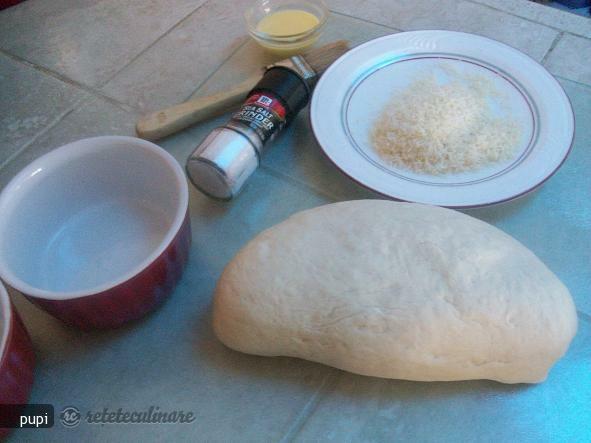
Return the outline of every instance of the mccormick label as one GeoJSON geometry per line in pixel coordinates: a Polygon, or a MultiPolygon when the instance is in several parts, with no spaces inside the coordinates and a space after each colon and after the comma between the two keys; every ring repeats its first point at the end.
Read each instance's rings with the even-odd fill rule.
{"type": "Polygon", "coordinates": [[[232,116],[231,122],[240,123],[254,130],[261,140],[263,144],[272,139],[284,126],[286,122],[286,109],[279,101],[270,94],[257,93],[250,96],[240,110],[232,116]]]}

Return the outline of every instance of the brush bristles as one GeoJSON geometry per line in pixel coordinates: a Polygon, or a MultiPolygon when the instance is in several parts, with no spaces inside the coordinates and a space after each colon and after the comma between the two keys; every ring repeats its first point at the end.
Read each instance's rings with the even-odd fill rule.
{"type": "Polygon", "coordinates": [[[335,60],[349,50],[349,42],[345,40],[339,40],[318,48],[312,49],[302,55],[303,57],[312,69],[319,75],[323,73],[335,60]]]}

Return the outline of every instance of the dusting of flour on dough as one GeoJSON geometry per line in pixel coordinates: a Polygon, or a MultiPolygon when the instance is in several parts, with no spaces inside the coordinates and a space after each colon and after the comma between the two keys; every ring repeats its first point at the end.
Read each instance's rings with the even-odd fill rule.
{"type": "Polygon", "coordinates": [[[226,345],[239,351],[261,355],[297,357],[322,363],[360,374],[381,377],[428,381],[490,379],[508,383],[534,383],[543,381],[554,362],[564,354],[577,329],[576,311],[568,290],[534,254],[514,239],[488,224],[458,212],[442,208],[376,200],[361,200],[327,205],[299,213],[260,234],[238,253],[227,266],[218,282],[214,299],[213,324],[216,335],[226,345]]]}

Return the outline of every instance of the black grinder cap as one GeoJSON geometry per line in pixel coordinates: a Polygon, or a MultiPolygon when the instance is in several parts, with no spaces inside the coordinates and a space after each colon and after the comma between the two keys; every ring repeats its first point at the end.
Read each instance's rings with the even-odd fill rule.
{"type": "Polygon", "coordinates": [[[279,99],[286,109],[287,113],[286,118],[286,123],[289,124],[300,110],[307,105],[311,96],[311,90],[307,83],[298,75],[290,69],[280,66],[269,68],[262,78],[249,93],[249,96],[255,93],[268,93],[279,99]]]}

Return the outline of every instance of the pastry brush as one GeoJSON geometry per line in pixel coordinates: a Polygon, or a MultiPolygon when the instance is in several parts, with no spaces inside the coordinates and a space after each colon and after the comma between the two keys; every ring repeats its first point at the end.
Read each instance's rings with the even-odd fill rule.
{"type": "Polygon", "coordinates": [[[177,132],[205,119],[220,115],[240,105],[249,92],[261,78],[263,73],[271,67],[282,66],[293,70],[310,84],[314,84],[322,73],[338,58],[348,50],[349,46],[347,41],[339,40],[321,47],[313,49],[301,55],[296,55],[268,66],[232,88],[208,96],[195,98],[174,106],[141,117],[136,124],[136,132],[139,137],[149,140],[157,140],[177,132]]]}

